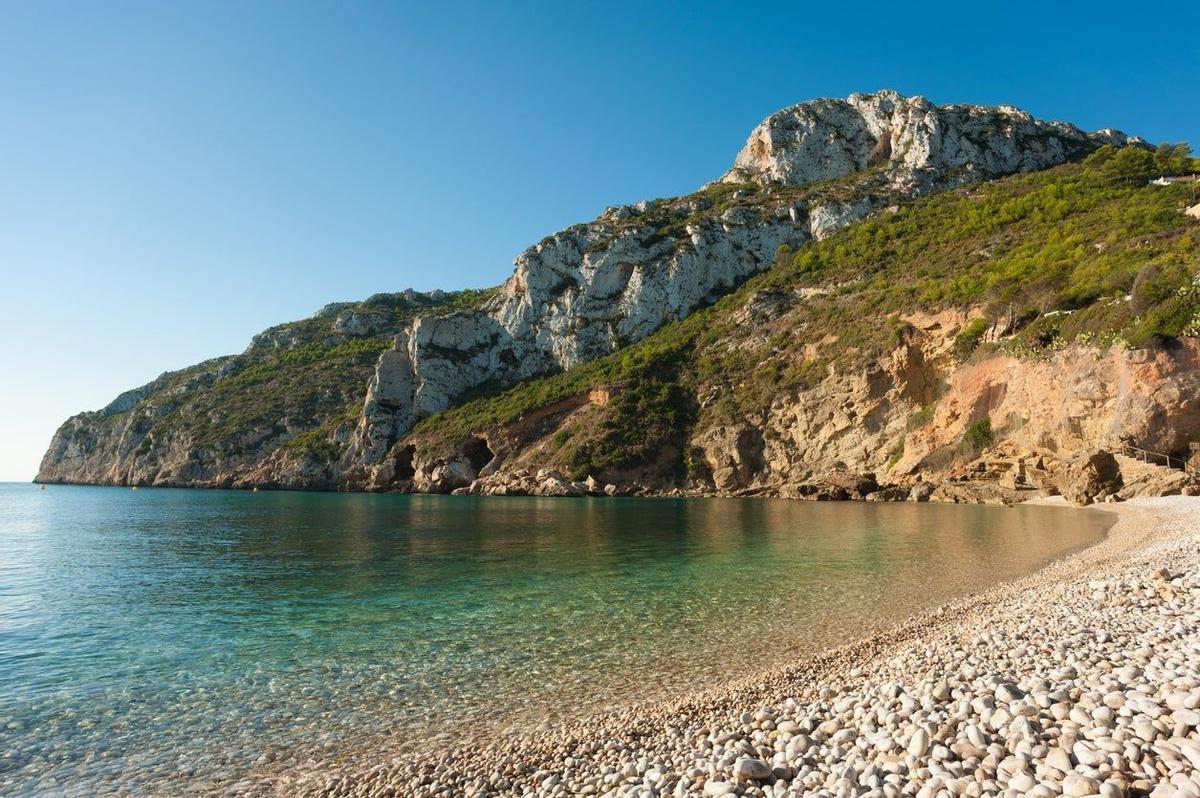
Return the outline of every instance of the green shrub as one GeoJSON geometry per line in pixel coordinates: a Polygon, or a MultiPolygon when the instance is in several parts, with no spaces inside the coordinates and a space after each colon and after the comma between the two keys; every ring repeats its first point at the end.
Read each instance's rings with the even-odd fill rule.
{"type": "Polygon", "coordinates": [[[955,337],[954,350],[957,357],[965,360],[978,346],[984,334],[990,326],[989,322],[985,319],[980,318],[972,321],[955,337]]]}
{"type": "Polygon", "coordinates": [[[1138,314],[1146,312],[1174,295],[1179,288],[1188,282],[1188,276],[1184,268],[1177,264],[1148,263],[1138,271],[1131,288],[1131,309],[1138,314]]]}
{"type": "Polygon", "coordinates": [[[968,426],[964,432],[962,442],[965,448],[973,454],[977,454],[985,449],[993,443],[993,432],[989,416],[986,415],[968,426]]]}
{"type": "Polygon", "coordinates": [[[908,419],[907,428],[910,431],[917,429],[926,425],[932,421],[934,414],[934,405],[925,405],[913,413],[908,419]]]}
{"type": "Polygon", "coordinates": [[[689,446],[686,453],[685,462],[686,473],[691,480],[698,482],[712,482],[712,471],[702,448],[698,446],[689,446]]]}

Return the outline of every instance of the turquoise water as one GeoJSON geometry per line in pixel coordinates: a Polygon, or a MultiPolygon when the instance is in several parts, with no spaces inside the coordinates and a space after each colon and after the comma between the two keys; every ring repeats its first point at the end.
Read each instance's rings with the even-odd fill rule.
{"type": "Polygon", "coordinates": [[[269,493],[0,485],[0,795],[182,794],[207,793],[247,778],[266,785],[350,756],[372,757],[441,734],[487,733],[711,683],[850,638],[943,600],[1034,569],[1049,559],[1098,539],[1106,516],[1052,508],[804,503],[778,500],[541,499],[269,493]]]}

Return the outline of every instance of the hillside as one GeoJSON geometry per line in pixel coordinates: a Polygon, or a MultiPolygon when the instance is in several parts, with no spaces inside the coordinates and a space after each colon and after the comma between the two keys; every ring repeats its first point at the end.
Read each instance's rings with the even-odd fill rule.
{"type": "Polygon", "coordinates": [[[1155,152],[1113,130],[1090,134],[1006,107],[944,106],[882,92],[793,105],[757,126],[727,174],[690,195],[605,210],[596,220],[549,236],[519,256],[513,276],[496,292],[388,295],[326,308],[311,319],[266,331],[243,353],[166,375],[97,412],[73,417],[56,434],[38,477],[40,481],[478,492],[580,493],[588,476],[596,489],[809,495],[865,495],[878,477],[897,498],[922,479],[942,483],[946,498],[976,498],[969,484],[951,488],[949,478],[1052,487],[1074,456],[1133,445],[1186,458],[1200,431],[1197,391],[1197,222],[1181,212],[1192,200],[1193,184],[1147,185],[1149,176],[1195,168],[1180,152],[1155,152]]]}
{"type": "Polygon", "coordinates": [[[1130,185],[1105,175],[1102,152],[1088,162],[946,192],[894,209],[797,251],[781,248],[774,267],[703,311],[609,357],[499,394],[475,399],[421,422],[394,450],[418,490],[454,487],[453,474],[470,470],[473,435],[501,459],[475,489],[511,486],[513,474],[547,467],[573,479],[656,486],[684,485],[722,492],[801,493],[830,474],[851,470],[906,484],[922,476],[940,481],[988,451],[1064,460],[1075,453],[1130,444],[1187,458],[1189,442],[1200,439],[1200,284],[1200,224],[1181,213],[1192,192],[1191,185],[1130,185]]]}
{"type": "Polygon", "coordinates": [[[357,417],[380,353],[393,345],[395,337],[420,313],[443,313],[480,304],[492,293],[486,290],[426,294],[408,292],[378,295],[356,303],[333,303],[302,321],[275,326],[255,336],[243,354],[216,358],[179,371],[165,373],[150,383],[122,394],[105,408],[70,418],[57,432],[39,470],[38,481],[117,484],[232,485],[236,474],[246,473],[282,447],[305,444],[305,433],[341,419],[357,417]]]}

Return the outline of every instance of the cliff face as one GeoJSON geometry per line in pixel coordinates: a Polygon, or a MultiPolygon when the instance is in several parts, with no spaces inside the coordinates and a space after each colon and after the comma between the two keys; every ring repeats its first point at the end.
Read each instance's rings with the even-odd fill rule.
{"type": "MultiPolygon", "coordinates": [[[[512,276],[495,292],[390,295],[327,307],[307,321],[276,327],[256,337],[245,353],[169,374],[97,411],[68,419],[51,443],[38,478],[44,481],[423,490],[452,490],[490,479],[498,483],[540,463],[658,489],[678,485],[725,492],[779,488],[830,469],[884,466],[912,476],[932,461],[913,453],[934,438],[907,439],[913,410],[940,404],[964,359],[953,338],[990,311],[999,295],[946,299],[927,286],[921,302],[905,300],[889,310],[866,303],[845,316],[876,268],[867,261],[830,270],[853,230],[909,217],[905,208],[920,197],[970,197],[972,184],[1080,160],[1105,145],[1141,144],[1113,130],[1087,134],[1070,125],[1037,121],[1018,109],[949,105],[883,92],[803,103],[776,113],[755,128],[729,172],[691,195],[606,209],[598,218],[552,235],[518,255],[512,276]],[[643,419],[664,417],[642,446],[616,428],[634,400],[643,419]],[[847,346],[846,328],[858,321],[900,336],[871,346],[847,346]],[[789,379],[763,384],[756,402],[745,402],[745,370],[787,372],[789,379]],[[726,331],[678,342],[680,327],[726,331]],[[932,329],[917,322],[940,313],[949,320],[932,329]],[[821,265],[801,264],[804,253],[818,253],[821,265]]],[[[905,253],[877,250],[892,285],[911,276],[957,286],[965,277],[922,264],[921,248],[905,253]]],[[[1021,244],[999,228],[960,238],[992,256],[1021,244]]],[[[1026,318],[989,332],[996,340],[1012,338],[1030,321],[1026,318]]],[[[1126,264],[1107,291],[1125,290],[1126,264]]],[[[887,229],[871,235],[916,235],[887,229]]],[[[1158,233],[1175,223],[1158,220],[1158,233]]]]}
{"type": "Polygon", "coordinates": [[[357,303],[334,303],[302,321],[279,325],[257,335],[243,353],[211,360],[179,371],[166,373],[144,386],[124,393],[102,410],[75,415],[58,429],[43,459],[37,479],[46,482],[239,486],[254,484],[254,474],[285,449],[301,446],[324,456],[307,458],[281,483],[297,487],[332,488],[340,484],[341,470],[329,462],[331,455],[348,446],[377,360],[418,314],[474,306],[486,300],[491,292],[421,293],[410,291],[396,294],[382,294],[357,303]]]}
{"type": "Polygon", "coordinates": [[[870,94],[853,94],[846,100],[819,100],[801,103],[775,113],[754,129],[723,181],[753,179],[798,186],[838,178],[874,167],[880,168],[891,183],[909,189],[927,189],[1035,170],[1081,158],[1100,144],[1125,145],[1128,138],[1118,131],[1106,129],[1090,135],[1067,123],[1039,121],[1014,106],[984,107],[960,104],[937,106],[920,97],[906,97],[887,91],[870,94]]]}
{"type": "Polygon", "coordinates": [[[1057,488],[1055,467],[1098,450],[1124,453],[1127,445],[1186,458],[1190,442],[1200,439],[1200,342],[1190,339],[1166,351],[1071,345],[1034,361],[998,351],[960,364],[951,356],[955,338],[969,323],[966,318],[945,314],[914,328],[907,340],[886,356],[857,370],[829,376],[814,389],[775,402],[760,416],[702,430],[695,438],[711,471],[714,488],[722,492],[793,493],[838,471],[870,472],[893,484],[910,484],[921,477],[940,483],[950,475],[968,477],[975,458],[1002,470],[1012,470],[1019,460],[1050,462],[1039,488],[1057,488]],[[965,444],[969,428],[986,418],[990,439],[976,451],[965,444]]]}
{"type": "MultiPolygon", "coordinates": [[[[165,407],[170,405],[170,397],[182,392],[204,390],[229,366],[231,358],[218,358],[175,374],[165,374],[145,385],[125,392],[100,411],[80,414],[69,419],[56,432],[42,461],[37,478],[41,482],[65,482],[107,484],[123,484],[129,481],[141,452],[149,419],[133,410],[152,396],[163,396],[165,407]]],[[[164,460],[181,461],[181,467],[187,460],[187,448],[172,440],[168,445],[172,451],[161,453],[164,460]]]]}
{"type": "Polygon", "coordinates": [[[751,275],[769,267],[779,246],[799,247],[867,214],[875,204],[872,197],[866,195],[854,202],[828,202],[809,209],[768,199],[721,209],[719,201],[702,196],[607,210],[598,220],[553,235],[518,256],[515,271],[494,300],[476,311],[418,318],[410,330],[397,338],[396,349],[380,359],[355,450],[368,466],[416,421],[445,409],[466,392],[486,384],[511,385],[531,377],[566,369],[609,353],[707,305],[751,275]]]}
{"type": "MultiPolygon", "coordinates": [[[[841,495],[848,474],[871,473],[897,497],[922,481],[938,483],[942,499],[1018,498],[1023,487],[1057,490],[1076,460],[1102,450],[1122,455],[1131,446],[1186,461],[1199,440],[1197,335],[1200,331],[1200,225],[1185,214],[1188,189],[1111,180],[1103,151],[1086,163],[949,190],[875,214],[848,229],[776,256],[774,267],[687,319],[558,376],[535,379],[433,415],[402,436],[362,484],[379,488],[486,493],[581,493],[586,476],[620,491],[636,485],[728,494],[841,495]],[[971,487],[980,476],[1010,485],[1004,495],[971,487]]],[[[1177,468],[1169,475],[1138,475],[1139,490],[1182,489],[1189,483],[1177,468]]]]}
{"type": "MultiPolygon", "coordinates": [[[[397,385],[397,394],[377,397],[397,409],[363,431],[376,445],[361,448],[366,466],[376,463],[377,444],[409,429],[416,421],[444,409],[469,390],[491,382],[506,385],[600,357],[706,305],[750,275],[772,266],[776,249],[820,239],[879,208],[930,191],[1024,171],[1043,169],[1085,156],[1101,144],[1126,145],[1127,137],[1111,129],[1089,135],[1068,124],[1038,121],[1014,107],[941,106],[888,91],[802,103],[776,113],[755,128],[731,169],[714,185],[689,197],[608,209],[596,221],[554,234],[516,257],[515,271],[489,306],[472,312],[419,320],[399,345],[405,356],[381,362],[381,382],[397,385]],[[835,191],[805,190],[824,181],[842,181],[835,191]]],[[[367,416],[382,417],[378,403],[367,407],[367,416]]]]}

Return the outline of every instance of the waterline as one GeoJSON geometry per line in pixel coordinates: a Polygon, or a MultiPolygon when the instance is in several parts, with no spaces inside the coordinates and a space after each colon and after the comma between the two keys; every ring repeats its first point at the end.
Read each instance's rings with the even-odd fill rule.
{"type": "Polygon", "coordinates": [[[444,731],[484,733],[602,707],[668,695],[847,640],[939,602],[1033,570],[1048,560],[1100,538],[1106,517],[1055,508],[823,504],[770,500],[576,500],[230,492],[3,486],[0,494],[0,716],[11,718],[0,758],[0,785],[5,793],[32,794],[46,787],[85,794],[127,783],[134,789],[203,789],[376,746],[397,745],[444,731]]]}

